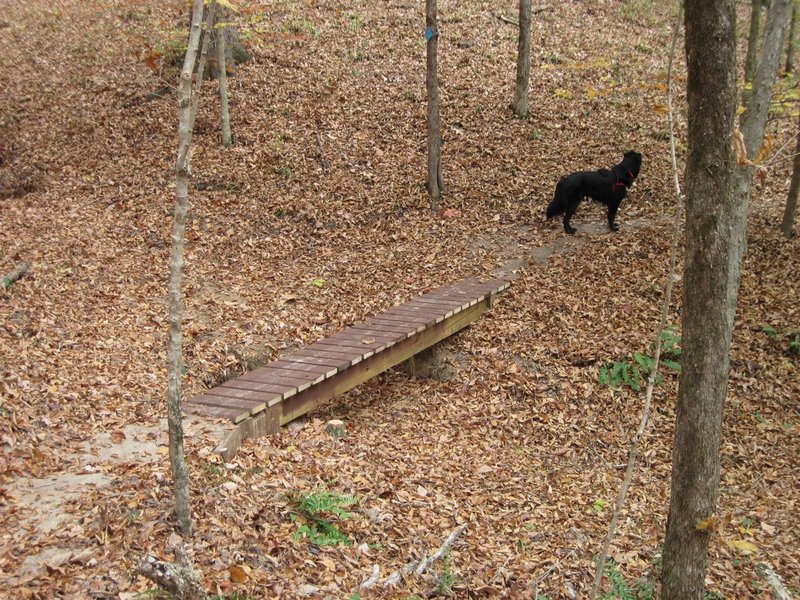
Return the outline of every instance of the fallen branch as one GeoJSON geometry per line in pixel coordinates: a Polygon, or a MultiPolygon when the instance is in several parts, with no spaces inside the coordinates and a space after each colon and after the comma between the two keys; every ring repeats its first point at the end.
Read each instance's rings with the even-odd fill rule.
{"type": "MultiPolygon", "coordinates": [[[[430,556],[419,561],[411,561],[405,565],[402,569],[394,572],[383,580],[381,584],[384,588],[393,586],[399,584],[402,578],[412,574],[417,575],[422,575],[446,552],[454,542],[467,528],[468,524],[464,523],[451,532],[439,549],[430,556]]],[[[379,575],[380,571],[378,565],[374,565],[372,569],[372,574],[360,585],[361,589],[368,589],[377,584],[380,580],[379,575]]]]}
{"type": "Polygon", "coordinates": [[[755,566],[756,572],[773,588],[774,594],[774,598],[777,600],[792,600],[792,595],[783,583],[780,577],[770,565],[766,563],[757,563],[755,566]]]}
{"type": "Polygon", "coordinates": [[[680,186],[675,147],[672,95],[672,80],[673,64],[681,22],[682,10],[680,10],[675,24],[667,71],[668,86],[667,93],[671,156],[676,196],[670,264],[666,282],[660,320],[655,335],[655,346],[652,369],[649,377],[639,425],[637,430],[631,441],[626,470],[622,484],[616,500],[615,507],[606,537],[597,561],[595,577],[589,596],[589,600],[595,600],[601,583],[607,556],[626,497],[630,485],[637,456],[639,443],[646,429],[649,419],[653,392],[658,370],[664,332],[668,315],[676,269],[678,244],[679,246],[681,217],[683,206],[683,198],[680,186]]]}
{"type": "Polygon", "coordinates": [[[371,575],[361,583],[360,588],[363,589],[368,589],[374,586],[378,581],[380,577],[380,567],[376,564],[373,565],[371,575]]]}
{"type": "Polygon", "coordinates": [[[448,537],[443,544],[431,557],[420,562],[419,566],[414,571],[416,575],[423,575],[433,563],[445,553],[459,535],[465,531],[467,527],[467,523],[464,523],[452,532],[448,537]]]}
{"type": "Polygon", "coordinates": [[[170,548],[177,561],[173,563],[162,562],[151,556],[146,556],[137,569],[138,572],[168,592],[177,600],[208,600],[209,596],[203,588],[200,577],[193,567],[182,545],[178,544],[170,548]]]}
{"type": "Polygon", "coordinates": [[[576,552],[574,548],[563,557],[557,561],[552,565],[541,575],[534,580],[533,585],[533,591],[534,589],[533,598],[539,598],[538,592],[539,586],[564,560],[576,552]]]}
{"type": "Polygon", "coordinates": [[[30,264],[26,262],[22,262],[15,266],[7,275],[3,277],[2,282],[2,289],[4,290],[10,287],[14,283],[22,277],[30,268],[30,264]]]}

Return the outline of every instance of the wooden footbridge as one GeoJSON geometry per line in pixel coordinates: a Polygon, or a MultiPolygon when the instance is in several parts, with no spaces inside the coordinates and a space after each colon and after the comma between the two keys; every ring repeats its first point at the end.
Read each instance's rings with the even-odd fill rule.
{"type": "Polygon", "coordinates": [[[271,434],[278,431],[280,427],[313,409],[321,403],[346,392],[357,385],[402,362],[472,323],[491,306],[496,296],[510,286],[507,281],[495,279],[488,280],[468,279],[438,288],[338,333],[197,395],[184,402],[185,411],[231,420],[237,426],[233,434],[217,449],[225,455],[234,453],[243,439],[271,434]]]}

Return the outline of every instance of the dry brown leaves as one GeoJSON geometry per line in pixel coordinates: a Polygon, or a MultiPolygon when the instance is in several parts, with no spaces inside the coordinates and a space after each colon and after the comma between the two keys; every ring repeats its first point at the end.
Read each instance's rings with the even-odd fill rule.
{"type": "MultiPolygon", "coordinates": [[[[663,104],[670,17],[665,6],[630,15],[629,3],[601,0],[555,4],[535,17],[530,120],[510,118],[517,33],[486,3],[441,2],[440,66],[445,194],[441,218],[431,218],[424,189],[425,131],[423,18],[420,4],[323,1],[248,3],[242,12],[254,58],[231,79],[235,148],[219,147],[213,82],[206,85],[198,122],[185,274],[186,394],[194,393],[225,370],[239,369],[243,350],[257,348],[271,356],[313,341],[444,282],[526,267],[490,314],[448,343],[466,359],[452,382],[418,381],[395,371],[374,379],[317,413],[305,428],[246,445],[229,465],[212,455],[212,434],[192,426],[187,440],[197,533],[188,546],[210,589],[261,597],[348,597],[377,564],[384,576],[437,548],[458,523],[470,523],[449,558],[458,597],[566,597],[571,589],[586,593],[641,402],[631,391],[613,392],[596,381],[600,365],[649,349],[667,265],[672,194],[663,104]],[[645,153],[643,173],[621,212],[622,232],[607,236],[599,207],[584,205],[574,221],[583,231],[571,239],[541,217],[557,178],[571,170],[612,165],[630,147],[645,153]],[[295,539],[286,492],[313,489],[320,483],[361,499],[341,528],[354,541],[351,547],[317,548],[295,539]],[[349,436],[339,442],[324,434],[323,422],[335,416],[346,421],[349,436]]],[[[130,597],[150,586],[133,571],[145,552],[168,559],[172,496],[159,419],[164,416],[166,295],[176,118],[173,96],[144,99],[163,85],[153,53],[186,22],[181,3],[34,1],[10,5],[0,21],[0,137],[4,170],[28,168],[44,175],[43,188],[1,203],[0,273],[28,260],[32,270],[0,296],[0,378],[1,408],[0,585],[16,597],[130,597]],[[26,481],[68,474],[95,478],[53,506],[19,499],[26,481]],[[111,459],[96,446],[99,436],[120,447],[138,436],[157,449],[148,456],[111,459]]],[[[710,551],[709,586],[732,599],[760,594],[752,563],[768,560],[795,590],[799,587],[797,402],[800,380],[787,335],[798,328],[798,241],[784,242],[776,231],[789,180],[785,160],[754,198],[748,252],[744,266],[726,417],[719,520],[710,551]]],[[[654,578],[667,509],[676,380],[670,375],[656,393],[653,419],[612,556],[627,579],[654,578]]],[[[384,595],[425,594],[436,588],[435,572],[384,595]]],[[[775,127],[777,149],[795,133],[775,127]]],[[[680,288],[670,320],[680,319],[680,288]]]]}

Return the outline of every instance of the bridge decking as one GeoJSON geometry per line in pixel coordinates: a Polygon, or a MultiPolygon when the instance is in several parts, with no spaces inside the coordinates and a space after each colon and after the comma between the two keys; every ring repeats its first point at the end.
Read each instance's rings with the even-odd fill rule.
{"type": "Polygon", "coordinates": [[[280,358],[262,367],[246,373],[184,401],[184,410],[227,419],[251,429],[247,437],[269,433],[314,408],[322,402],[339,395],[385,370],[407,359],[470,324],[491,306],[494,297],[509,287],[508,281],[495,279],[487,280],[469,279],[438,288],[338,333],[280,358]],[[245,421],[258,419],[256,425],[245,421]]]}

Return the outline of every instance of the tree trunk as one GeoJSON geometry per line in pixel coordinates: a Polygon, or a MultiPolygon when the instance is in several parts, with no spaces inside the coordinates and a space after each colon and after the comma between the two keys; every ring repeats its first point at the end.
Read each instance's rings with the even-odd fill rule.
{"type": "Polygon", "coordinates": [[[176,499],[176,514],[180,531],[186,536],[191,535],[192,526],[189,490],[189,475],[184,454],[181,406],[182,334],[182,305],[181,286],[185,225],[188,202],[189,154],[193,127],[192,102],[192,80],[200,38],[203,12],[203,0],[194,0],[190,34],[178,89],[179,121],[179,145],[176,166],[176,201],[170,264],[169,295],[168,374],[167,402],[168,406],[169,452],[176,499]]]}
{"type": "Polygon", "coordinates": [[[214,28],[215,35],[214,38],[216,45],[216,51],[218,70],[218,90],[220,101],[220,106],[222,137],[223,146],[227,148],[232,145],[228,100],[227,77],[226,67],[227,63],[226,54],[226,41],[224,31],[225,28],[214,28]]]}
{"type": "Polygon", "coordinates": [[[798,198],[798,193],[800,190],[800,120],[798,126],[796,151],[794,157],[792,175],[789,192],[781,226],[782,231],[786,238],[792,238],[794,218],[797,206],[798,198]]]}
{"type": "Polygon", "coordinates": [[[790,20],[788,36],[787,53],[785,65],[785,73],[790,74],[793,72],[794,66],[795,40],[796,24],[800,7],[800,0],[793,0],[792,5],[791,20],[790,20]]]}
{"type": "Polygon", "coordinates": [[[736,111],[736,67],[735,0],[685,0],[686,49],[688,70],[689,152],[686,168],[686,231],[682,321],[683,358],[677,405],[670,508],[663,556],[662,597],[666,600],[698,600],[703,598],[705,566],[710,530],[698,526],[715,513],[720,472],[719,455],[724,401],[726,397],[731,336],[737,297],[742,248],[734,234],[736,220],[745,216],[730,209],[734,167],[732,136],[736,111]]]}
{"type": "Polygon", "coordinates": [[[211,48],[212,59],[208,65],[208,72],[204,75],[211,79],[218,79],[223,70],[223,61],[219,59],[216,44],[217,39],[224,38],[224,64],[229,69],[233,69],[236,65],[250,60],[251,56],[241,43],[237,27],[232,24],[231,11],[226,7],[218,4],[216,21],[218,28],[212,37],[211,48]],[[221,31],[221,35],[215,34],[221,31]]]}
{"type": "MultiPolygon", "coordinates": [[[[751,0],[751,12],[750,25],[744,71],[744,76],[745,84],[752,82],[756,67],[758,54],[758,43],[761,26],[761,13],[763,4],[762,0],[751,0]]],[[[746,99],[747,94],[743,95],[746,99]]]]}
{"type": "Polygon", "coordinates": [[[742,116],[740,126],[748,153],[748,158],[753,159],[757,152],[763,139],[774,85],[776,80],[780,56],[782,52],[785,31],[788,23],[791,0],[772,0],[768,11],[763,41],[753,80],[752,95],[747,104],[746,109],[742,116]]]}
{"type": "MultiPolygon", "coordinates": [[[[753,81],[752,91],[740,121],[740,128],[744,140],[747,159],[751,161],[755,158],[764,138],[773,88],[776,80],[791,0],[772,0],[768,10],[763,41],[753,81]]],[[[739,243],[746,249],[747,215],[755,167],[751,164],[742,164],[736,169],[734,186],[735,194],[733,206],[738,215],[736,222],[739,226],[735,232],[739,243]]]]}
{"type": "Polygon", "coordinates": [[[428,132],[428,166],[427,187],[431,200],[431,210],[434,214],[438,212],[440,196],[443,190],[443,185],[441,171],[441,131],[439,107],[437,69],[438,61],[438,41],[437,0],[426,0],[426,39],[427,63],[426,84],[428,100],[427,128],[428,132]]]}
{"type": "Polygon", "coordinates": [[[520,118],[528,117],[529,85],[529,79],[531,59],[530,55],[531,47],[531,0],[520,0],[519,15],[519,29],[518,52],[515,93],[513,108],[514,114],[520,118]]]}

